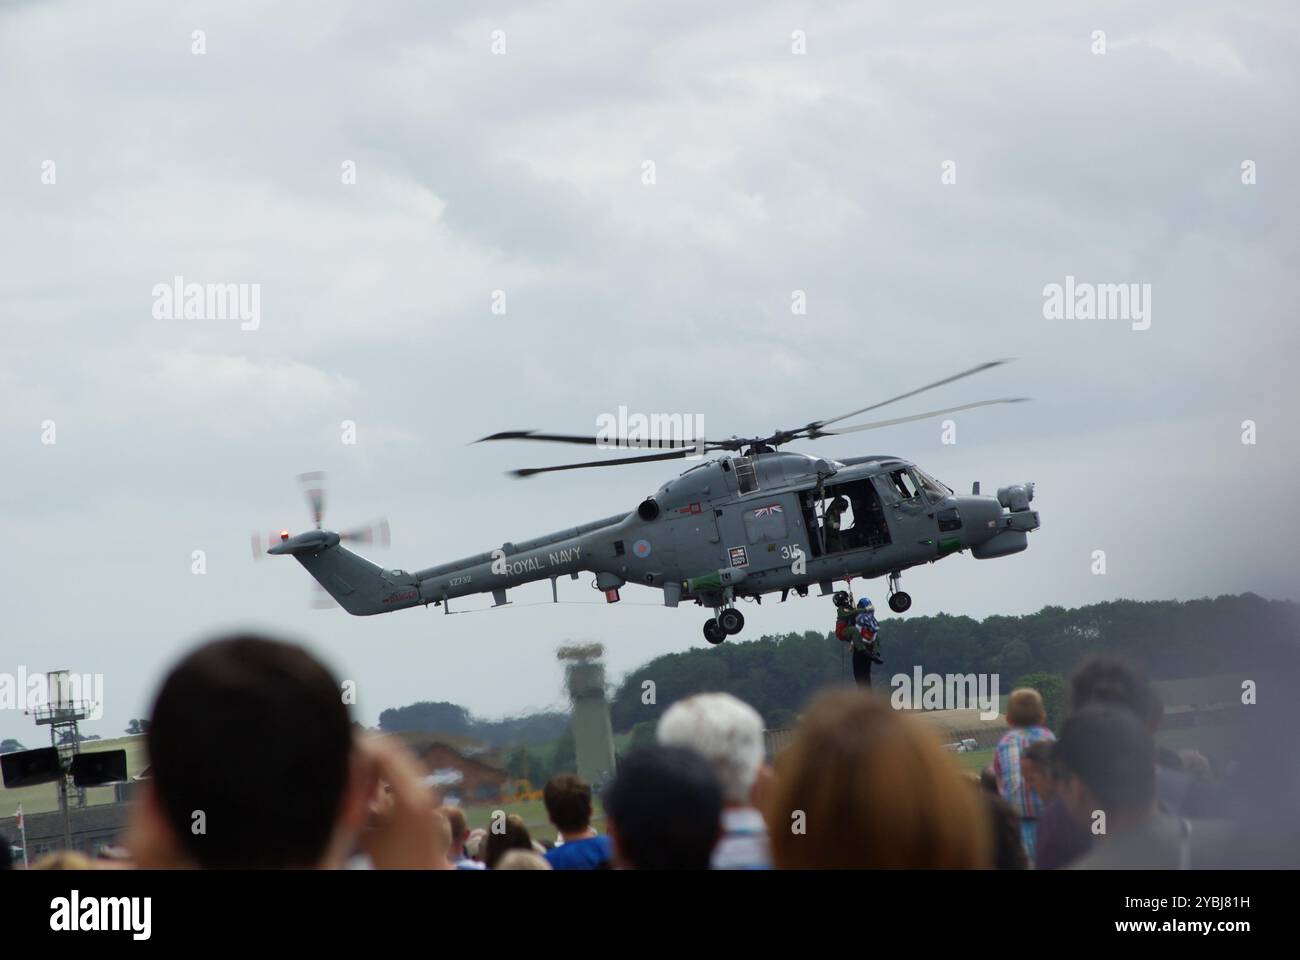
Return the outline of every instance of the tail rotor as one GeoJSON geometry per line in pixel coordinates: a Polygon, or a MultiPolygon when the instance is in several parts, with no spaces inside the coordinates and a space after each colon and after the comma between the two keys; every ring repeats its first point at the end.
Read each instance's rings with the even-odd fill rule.
{"type": "MultiPolygon", "coordinates": [[[[318,470],[301,474],[297,479],[308,505],[316,530],[322,530],[326,499],[326,475],[318,470]]],[[[391,543],[390,527],[386,518],[381,517],[366,524],[338,533],[339,540],[347,543],[387,549],[391,543]]],[[[263,536],[257,532],[252,532],[250,541],[254,561],[260,561],[272,547],[281,542],[289,539],[290,532],[286,529],[263,536]]],[[[316,609],[327,609],[340,606],[319,583],[313,581],[313,593],[310,605],[316,609]]]]}

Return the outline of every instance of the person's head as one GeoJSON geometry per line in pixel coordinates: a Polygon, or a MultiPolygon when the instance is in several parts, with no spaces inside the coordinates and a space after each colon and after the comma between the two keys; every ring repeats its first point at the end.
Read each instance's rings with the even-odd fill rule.
{"type": "Polygon", "coordinates": [[[459,806],[445,805],[438,809],[447,822],[450,832],[449,857],[453,860],[458,860],[463,856],[469,831],[467,822],[464,812],[459,806]]]}
{"type": "Polygon", "coordinates": [[[444,808],[435,808],[432,813],[435,823],[434,837],[436,845],[434,855],[439,867],[445,869],[453,867],[453,861],[458,857],[452,853],[453,829],[449,819],[444,812],[444,808]]]}
{"type": "Polygon", "coordinates": [[[481,828],[476,828],[471,830],[466,841],[466,852],[471,859],[479,862],[483,862],[486,848],[486,831],[481,828]]]}
{"type": "Polygon", "coordinates": [[[858,600],[857,606],[860,611],[867,613],[874,613],[874,605],[870,599],[865,597],[858,600]]]}
{"type": "Polygon", "coordinates": [[[531,850],[514,849],[506,852],[499,860],[496,867],[497,870],[549,870],[553,869],[550,863],[541,855],[531,850]]]}
{"type": "Polygon", "coordinates": [[[59,850],[41,858],[31,865],[31,869],[55,871],[72,870],[78,871],[96,869],[95,861],[80,852],[59,850]]]}
{"type": "Polygon", "coordinates": [[[1051,740],[1040,740],[1029,745],[1021,755],[1021,772],[1026,785],[1037,794],[1045,804],[1050,802],[1056,797],[1057,787],[1054,771],[1054,755],[1056,743],[1051,740]]]}
{"type": "Polygon", "coordinates": [[[697,752],[685,748],[658,744],[633,749],[621,760],[615,778],[605,792],[604,805],[617,866],[636,869],[707,869],[721,829],[722,791],[712,766],[697,752]]]}
{"type": "Polygon", "coordinates": [[[1007,724],[1014,727],[1042,726],[1046,721],[1046,713],[1042,697],[1036,689],[1026,687],[1014,689],[1008,697],[1006,716],[1007,724]]]}
{"type": "Polygon", "coordinates": [[[776,782],[765,808],[774,864],[782,868],[973,868],[990,865],[989,817],[976,792],[969,787],[956,762],[926,722],[891,709],[887,702],[862,690],[831,690],[818,695],[801,719],[791,743],[777,758],[776,782]]]}
{"type": "Polygon", "coordinates": [[[832,501],[831,508],[835,513],[841,513],[849,508],[849,502],[844,496],[838,496],[832,501]]]}
{"type": "Polygon", "coordinates": [[[846,591],[837,591],[832,597],[834,605],[838,607],[847,607],[851,605],[851,597],[846,591]]]}
{"type": "Polygon", "coordinates": [[[489,869],[496,869],[502,857],[511,850],[522,850],[533,852],[533,846],[530,834],[523,820],[519,815],[511,814],[501,823],[499,833],[495,822],[484,837],[483,861],[489,869]]]}
{"type": "Polygon", "coordinates": [[[1072,815],[1078,822],[1091,824],[1098,812],[1103,812],[1108,820],[1131,821],[1151,814],[1155,800],[1155,762],[1153,737],[1146,724],[1129,709],[1111,704],[1095,703],[1071,714],[1064,723],[1054,756],[1062,771],[1061,792],[1072,815]]]}
{"type": "Polygon", "coordinates": [[[687,748],[696,751],[712,765],[722,790],[724,803],[733,806],[752,806],[754,786],[764,762],[765,750],[762,719],[756,710],[734,696],[724,693],[710,693],[693,696],[676,702],[664,713],[657,726],[657,739],[660,744],[687,748]]]}
{"type": "Polygon", "coordinates": [[[338,683],[328,670],[301,647],[246,633],[215,640],[186,655],[166,676],[155,700],[146,739],[151,773],[133,810],[129,847],[139,866],[225,868],[317,867],[342,863],[365,817],[368,784],[355,790],[361,778],[353,775],[352,731],[338,683]]]}
{"type": "Polygon", "coordinates": [[[576,775],[566,773],[553,776],[543,789],[543,798],[548,817],[553,825],[565,836],[580,834],[589,829],[592,812],[592,790],[588,783],[576,775]]]}
{"type": "Polygon", "coordinates": [[[1073,673],[1070,680],[1070,710],[1076,711],[1092,704],[1102,703],[1120,706],[1130,710],[1153,731],[1158,728],[1163,712],[1163,703],[1151,688],[1143,672],[1127,660],[1112,654],[1096,654],[1085,660],[1073,673]]]}

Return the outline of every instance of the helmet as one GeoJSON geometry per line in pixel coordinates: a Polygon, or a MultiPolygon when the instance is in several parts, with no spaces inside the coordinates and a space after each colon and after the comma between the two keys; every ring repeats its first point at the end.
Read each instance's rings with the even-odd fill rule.
{"type": "Polygon", "coordinates": [[[859,600],[857,605],[859,609],[870,612],[874,612],[874,606],[870,600],[864,597],[859,600]]]}
{"type": "Polygon", "coordinates": [[[844,496],[837,496],[832,502],[832,506],[837,509],[842,511],[849,507],[849,501],[844,496]]]}
{"type": "Polygon", "coordinates": [[[839,591],[834,594],[833,601],[836,606],[844,606],[848,604],[851,599],[848,593],[843,591],[839,591]]]}

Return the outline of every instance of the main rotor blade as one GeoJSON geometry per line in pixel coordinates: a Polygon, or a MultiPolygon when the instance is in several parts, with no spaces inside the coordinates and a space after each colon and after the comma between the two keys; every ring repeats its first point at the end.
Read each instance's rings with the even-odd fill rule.
{"type": "Polygon", "coordinates": [[[666,453],[566,464],[537,468],[527,468],[511,471],[512,475],[521,478],[530,477],[542,473],[629,464],[649,462],[683,458],[691,454],[692,450],[679,450],[666,453]]]}
{"type": "Polygon", "coordinates": [[[926,419],[937,416],[990,405],[1009,403],[1025,402],[1030,398],[1020,397],[1018,398],[1002,398],[975,402],[909,416],[871,422],[830,430],[819,431],[819,435],[839,435],[879,428],[909,422],[926,419]]]}
{"type": "Polygon", "coordinates": [[[824,432],[833,433],[837,431],[822,431],[821,428],[919,394],[938,387],[1009,362],[1006,358],[984,363],[937,381],[891,398],[827,420],[810,423],[803,429],[811,431],[811,437],[824,432]]]}
{"type": "Polygon", "coordinates": [[[589,445],[594,445],[598,442],[596,437],[589,435],[546,434],[533,430],[524,430],[522,431],[503,431],[481,438],[473,443],[506,440],[532,440],[589,445]]]}
{"type": "Polygon", "coordinates": [[[699,443],[709,442],[701,439],[683,440],[659,440],[619,438],[604,438],[588,435],[576,435],[541,433],[537,431],[504,431],[482,438],[474,443],[504,440],[530,440],[606,447],[610,449],[682,449],[693,448],[699,443]]]}

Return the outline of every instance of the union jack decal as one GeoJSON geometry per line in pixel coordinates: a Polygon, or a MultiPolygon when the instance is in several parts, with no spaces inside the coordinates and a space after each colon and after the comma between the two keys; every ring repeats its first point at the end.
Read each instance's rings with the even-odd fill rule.
{"type": "Polygon", "coordinates": [[[780,504],[772,504],[767,506],[756,508],[754,511],[754,517],[758,518],[771,516],[784,513],[780,504]]]}

